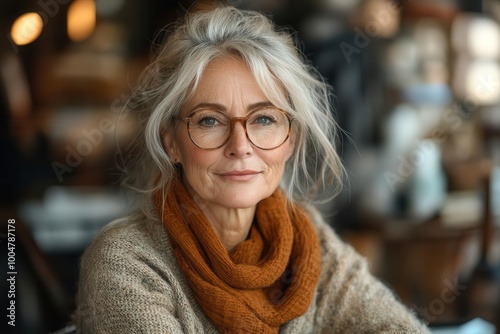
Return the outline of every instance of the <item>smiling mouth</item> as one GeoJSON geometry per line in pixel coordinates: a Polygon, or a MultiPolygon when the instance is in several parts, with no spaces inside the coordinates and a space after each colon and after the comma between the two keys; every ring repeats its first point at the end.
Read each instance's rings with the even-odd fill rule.
{"type": "Polygon", "coordinates": [[[228,180],[239,181],[246,181],[251,179],[257,176],[257,175],[261,173],[256,171],[250,170],[245,170],[241,171],[232,171],[224,173],[220,173],[219,175],[228,180]]]}

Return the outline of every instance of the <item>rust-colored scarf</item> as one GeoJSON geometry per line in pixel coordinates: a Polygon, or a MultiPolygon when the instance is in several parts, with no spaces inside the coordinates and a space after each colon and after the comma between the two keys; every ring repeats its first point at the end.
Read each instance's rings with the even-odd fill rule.
{"type": "Polygon", "coordinates": [[[256,217],[248,238],[228,253],[212,226],[195,203],[181,182],[175,180],[162,208],[162,195],[158,192],[155,197],[155,204],[161,215],[171,240],[176,257],[201,307],[221,333],[277,333],[281,325],[305,313],[312,301],[320,272],[320,254],[318,237],[312,224],[305,213],[298,208],[290,209],[282,192],[278,189],[268,198],[261,201],[257,206],[256,217]]]}

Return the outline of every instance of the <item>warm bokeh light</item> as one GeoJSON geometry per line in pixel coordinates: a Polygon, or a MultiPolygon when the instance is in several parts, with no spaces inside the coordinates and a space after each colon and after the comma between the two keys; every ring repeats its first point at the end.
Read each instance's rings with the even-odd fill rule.
{"type": "Polygon", "coordinates": [[[460,15],[455,21],[452,28],[452,42],[456,50],[466,53],[473,57],[484,58],[500,58],[500,27],[498,23],[488,18],[480,16],[464,15],[460,15]]]}
{"type": "Polygon", "coordinates": [[[472,23],[469,31],[470,47],[473,54],[479,57],[498,58],[500,55],[500,28],[497,22],[487,18],[478,19],[472,23]]]}
{"type": "Polygon", "coordinates": [[[12,25],[11,34],[12,41],[18,45],[25,45],[31,43],[36,40],[41,33],[43,26],[43,20],[39,14],[32,12],[21,15],[16,20],[12,25]]]}
{"type": "Polygon", "coordinates": [[[453,86],[458,97],[466,101],[470,104],[479,105],[492,105],[500,103],[500,65],[497,61],[478,60],[472,61],[469,59],[459,58],[456,64],[454,81],[453,86]]]}
{"type": "Polygon", "coordinates": [[[67,19],[68,23],[68,35],[71,40],[76,42],[85,40],[91,36],[94,31],[96,23],[96,3],[92,0],[75,0],[70,6],[68,10],[68,14],[67,19]]]}
{"type": "Polygon", "coordinates": [[[362,17],[362,20],[366,33],[371,36],[385,38],[390,38],[397,34],[400,28],[400,11],[393,1],[383,0],[371,0],[364,3],[363,9],[360,13],[362,17]]]}

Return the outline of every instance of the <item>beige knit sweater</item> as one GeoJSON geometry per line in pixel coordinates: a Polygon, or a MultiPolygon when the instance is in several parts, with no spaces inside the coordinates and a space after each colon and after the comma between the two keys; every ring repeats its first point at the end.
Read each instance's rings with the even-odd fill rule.
{"type": "MultiPolygon", "coordinates": [[[[75,319],[79,333],[217,333],[216,329],[198,305],[184,275],[177,264],[166,230],[158,219],[137,214],[113,222],[106,226],[83,254],[75,319]]],[[[428,333],[427,328],[416,319],[409,310],[399,303],[388,289],[368,272],[366,261],[349,246],[342,242],[317,213],[312,213],[312,219],[317,229],[321,244],[322,264],[321,274],[314,300],[305,314],[280,327],[280,333],[406,333],[428,333]]]]}

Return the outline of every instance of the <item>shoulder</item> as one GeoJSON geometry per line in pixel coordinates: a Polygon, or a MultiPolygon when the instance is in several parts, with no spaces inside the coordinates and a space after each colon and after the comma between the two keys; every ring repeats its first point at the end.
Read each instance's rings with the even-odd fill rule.
{"type": "Polygon", "coordinates": [[[321,274],[318,288],[320,295],[331,289],[342,289],[348,286],[341,287],[341,282],[346,280],[351,282],[351,279],[362,280],[371,277],[366,259],[358,253],[352,246],[341,239],[330,225],[326,223],[321,214],[316,208],[307,208],[312,222],[316,229],[320,243],[321,257],[321,274]]]}
{"type": "Polygon", "coordinates": [[[81,260],[78,292],[76,297],[77,309],[73,317],[83,333],[144,332],[153,333],[200,333],[206,321],[197,312],[197,307],[179,270],[166,232],[161,221],[146,218],[144,215],[138,214],[113,221],[104,227],[84,253],[81,260]]]}
{"type": "Polygon", "coordinates": [[[135,214],[130,216],[124,217],[111,222],[102,229],[85,251],[82,257],[81,264],[82,268],[88,271],[93,271],[98,269],[102,271],[109,270],[115,270],[119,266],[123,269],[133,265],[137,262],[145,262],[154,266],[164,266],[168,264],[172,254],[167,234],[161,223],[148,219],[143,214],[135,214]]]}
{"type": "Polygon", "coordinates": [[[370,273],[368,267],[366,259],[357,253],[353,247],[341,240],[330,226],[323,219],[318,211],[314,209],[308,209],[311,220],[315,227],[320,241],[321,253],[321,273],[318,285],[315,305],[315,325],[319,328],[334,328],[341,332],[348,332],[421,333],[427,333],[425,326],[416,318],[411,310],[407,309],[387,287],[370,273]]]}
{"type": "Polygon", "coordinates": [[[306,209],[308,213],[312,223],[316,229],[320,243],[321,250],[323,257],[327,253],[335,253],[337,254],[346,252],[354,252],[354,249],[349,245],[342,241],[330,225],[326,223],[321,213],[315,208],[309,205],[306,209]]]}
{"type": "Polygon", "coordinates": [[[104,226],[85,251],[84,256],[90,253],[101,250],[104,251],[108,250],[109,251],[116,250],[124,248],[128,248],[134,245],[142,244],[142,241],[149,239],[149,234],[146,227],[147,223],[141,215],[135,214],[136,215],[127,216],[113,221],[104,226]]]}
{"type": "Polygon", "coordinates": [[[113,244],[118,245],[131,242],[136,239],[148,239],[150,234],[149,230],[152,224],[140,213],[135,214],[117,219],[105,225],[94,239],[90,246],[91,247],[101,245],[113,244]]]}

